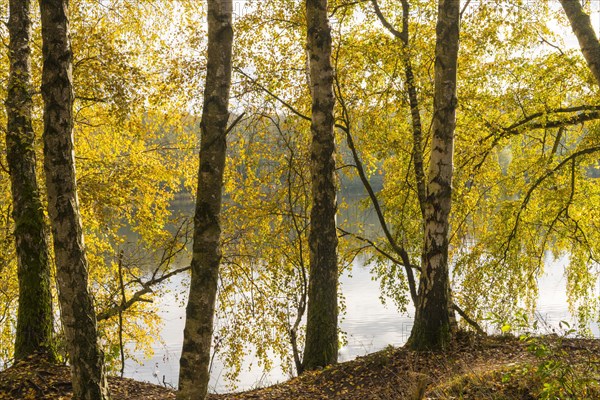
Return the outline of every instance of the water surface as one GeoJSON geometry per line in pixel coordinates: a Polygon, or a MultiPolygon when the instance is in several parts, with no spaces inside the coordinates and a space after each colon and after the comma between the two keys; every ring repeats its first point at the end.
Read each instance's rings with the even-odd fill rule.
{"type": "MultiPolygon", "coordinates": [[[[340,327],[347,335],[347,344],[340,349],[339,360],[344,361],[379,350],[389,345],[402,346],[409,337],[412,326],[413,309],[409,309],[407,314],[400,314],[391,303],[387,306],[381,305],[379,284],[371,279],[368,267],[357,261],[353,267],[352,276],[344,275],[341,279],[341,287],[346,303],[346,313],[340,327]]],[[[133,379],[176,386],[178,373],[185,316],[185,309],[172,292],[159,300],[160,316],[165,323],[160,334],[163,343],[154,343],[153,347],[155,354],[153,358],[145,361],[140,365],[130,360],[126,363],[125,375],[133,379]]],[[[564,269],[567,261],[566,257],[554,261],[548,261],[546,265],[546,274],[539,280],[540,292],[537,310],[538,315],[552,327],[557,328],[561,321],[573,321],[567,309],[566,284],[564,269]]],[[[255,366],[251,369],[243,368],[238,383],[238,389],[243,390],[275,383],[289,378],[279,368],[266,372],[255,366]]],[[[211,373],[211,392],[227,392],[229,388],[223,376],[223,364],[217,359],[211,373]]],[[[183,277],[178,277],[171,282],[173,288],[180,287],[183,277]]],[[[591,330],[598,337],[598,324],[594,324],[591,330]]],[[[245,363],[247,368],[254,359],[248,358],[245,363]]]]}

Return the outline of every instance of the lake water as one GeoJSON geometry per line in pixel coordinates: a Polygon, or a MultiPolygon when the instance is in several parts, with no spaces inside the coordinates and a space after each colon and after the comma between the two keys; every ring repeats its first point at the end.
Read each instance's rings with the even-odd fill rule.
{"type": "MultiPolygon", "coordinates": [[[[341,288],[346,300],[346,317],[341,323],[341,328],[347,335],[347,345],[340,349],[339,360],[344,361],[379,350],[388,345],[401,346],[408,339],[412,326],[413,309],[409,310],[407,315],[399,314],[393,305],[383,306],[379,298],[379,284],[372,279],[367,265],[354,264],[351,277],[343,276],[341,280],[341,288]]],[[[155,354],[153,358],[145,361],[140,365],[130,360],[126,361],[125,376],[138,380],[161,384],[176,386],[177,381],[185,317],[185,306],[175,299],[174,294],[169,294],[159,300],[160,317],[164,320],[164,326],[161,332],[162,343],[155,343],[153,347],[155,354]]],[[[571,317],[567,309],[564,269],[567,259],[563,258],[546,264],[546,275],[539,280],[540,294],[537,309],[540,317],[552,326],[558,326],[560,321],[570,321],[571,317]]],[[[289,378],[278,367],[268,373],[256,367],[250,369],[244,368],[239,378],[238,389],[243,390],[275,383],[289,378]]],[[[212,392],[225,392],[230,390],[223,376],[223,364],[217,359],[212,371],[210,387],[212,392]]],[[[180,287],[182,276],[170,282],[173,287],[180,287]]],[[[592,327],[594,335],[599,336],[598,327],[595,323],[592,327]]]]}

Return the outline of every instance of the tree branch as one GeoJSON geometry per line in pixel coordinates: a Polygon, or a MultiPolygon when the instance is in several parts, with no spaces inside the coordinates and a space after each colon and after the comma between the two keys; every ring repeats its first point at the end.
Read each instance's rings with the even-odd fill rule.
{"type": "Polygon", "coordinates": [[[463,162],[459,168],[463,168],[471,161],[478,157],[482,157],[475,167],[476,170],[482,166],[493,149],[499,144],[501,140],[510,136],[515,136],[530,130],[558,128],[564,128],[568,126],[577,125],[586,122],[600,119],[600,105],[582,105],[571,107],[565,107],[547,110],[534,113],[527,116],[507,127],[500,127],[489,122],[484,123],[492,131],[478,142],[481,145],[488,140],[493,138],[492,143],[483,151],[477,155],[470,158],[463,162]],[[556,114],[576,113],[577,112],[581,113],[563,119],[545,120],[540,122],[530,123],[538,118],[556,114]]]}
{"type": "Polygon", "coordinates": [[[238,67],[234,67],[235,71],[239,73],[245,77],[256,86],[260,89],[279,102],[287,108],[294,114],[299,117],[307,121],[312,121],[311,118],[303,114],[286,101],[279,97],[257,81],[257,80],[253,78],[238,67]]]}
{"type": "Polygon", "coordinates": [[[585,13],[581,4],[580,0],[560,0],[562,6],[569,20],[574,33],[578,40],[582,52],[589,68],[596,79],[596,83],[600,84],[600,45],[589,16],[585,13]]]}
{"type": "Polygon", "coordinates": [[[235,127],[241,120],[245,115],[245,112],[242,112],[231,124],[226,130],[224,134],[225,136],[232,131],[235,127]]]}
{"type": "MultiPolygon", "coordinates": [[[[351,236],[354,238],[367,244],[374,249],[379,253],[395,264],[405,267],[408,266],[404,264],[404,262],[398,259],[380,247],[373,241],[369,239],[354,233],[348,231],[342,228],[338,227],[337,229],[345,236],[351,236]]],[[[420,267],[411,264],[407,267],[420,271],[420,267]]]]}
{"type": "Polygon", "coordinates": [[[535,181],[531,186],[527,192],[516,216],[515,223],[506,242],[503,259],[506,259],[512,240],[516,237],[521,215],[527,207],[533,193],[543,181],[558,171],[571,161],[575,160],[579,157],[585,155],[600,152],[600,146],[595,146],[593,147],[587,148],[576,152],[567,157],[554,168],[549,170],[535,181]]]}
{"type": "MultiPolygon", "coordinates": [[[[405,46],[408,45],[408,36],[407,23],[406,26],[403,22],[403,28],[402,32],[398,31],[391,23],[389,23],[381,11],[377,0],[372,0],[373,5],[375,13],[382,24],[389,32],[397,38],[400,39],[405,46]]],[[[407,0],[402,0],[403,10],[404,12],[404,8],[408,8],[408,4],[407,0]]],[[[405,18],[408,14],[407,12],[404,14],[405,18]]]]}
{"type": "Polygon", "coordinates": [[[189,265],[172,271],[159,277],[154,277],[142,284],[142,288],[134,293],[128,300],[103,311],[97,315],[97,320],[100,321],[109,319],[129,309],[137,302],[152,302],[152,300],[142,297],[146,294],[153,292],[152,287],[163,282],[172,277],[178,274],[190,270],[189,265]]]}
{"type": "Polygon", "coordinates": [[[475,320],[471,318],[455,303],[452,303],[452,308],[470,325],[480,334],[486,336],[487,334],[475,320]]]}

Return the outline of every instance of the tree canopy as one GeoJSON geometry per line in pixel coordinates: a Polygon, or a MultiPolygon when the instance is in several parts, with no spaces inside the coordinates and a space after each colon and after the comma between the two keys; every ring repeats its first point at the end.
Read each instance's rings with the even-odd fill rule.
{"type": "MultiPolygon", "coordinates": [[[[354,1],[329,0],[326,10],[330,29],[337,200],[338,274],[346,273],[354,257],[367,257],[384,296],[405,312],[418,302],[427,205],[439,208],[427,200],[432,177],[427,170],[440,146],[433,138],[441,123],[435,119],[446,106],[436,103],[442,93],[435,65],[449,49],[439,44],[438,5],[456,6],[460,33],[456,73],[456,115],[453,148],[452,208],[448,216],[448,253],[449,311],[459,310],[459,326],[469,329],[482,324],[493,330],[535,310],[539,280],[549,260],[566,257],[567,304],[583,334],[599,316],[597,285],[600,262],[600,112],[597,40],[587,9],[577,1],[537,2],[527,1],[354,1]],[[376,228],[342,218],[349,197],[343,187],[358,184],[363,210],[376,210],[376,228]],[[381,178],[381,188],[372,183],[381,178]]],[[[159,325],[152,299],[162,293],[170,276],[188,271],[193,220],[191,208],[174,206],[194,200],[198,174],[203,97],[207,72],[207,11],[203,2],[152,0],[72,0],[69,5],[74,90],[73,127],[78,188],[89,270],[89,281],[102,349],[113,372],[121,368],[130,344],[149,353],[159,325]]],[[[245,355],[252,352],[268,370],[278,358],[287,372],[301,371],[309,297],[311,208],[315,200],[311,193],[311,126],[315,110],[306,10],[304,2],[288,0],[232,2],[232,75],[224,161],[220,245],[222,250],[212,346],[229,368],[229,377],[235,380],[245,355]]],[[[5,364],[14,357],[18,297],[17,254],[8,162],[3,154],[0,177],[0,359],[5,364]]],[[[39,9],[31,6],[31,110],[38,179],[43,180],[42,30],[39,9]]],[[[8,45],[8,0],[0,1],[0,38],[8,45]]],[[[10,66],[8,50],[0,53],[0,74],[8,81],[10,66]]],[[[65,357],[63,332],[57,320],[56,343],[59,356],[65,357]]],[[[55,266],[51,266],[52,292],[56,304],[55,266]]],[[[44,210],[50,193],[40,187],[44,210]]],[[[8,127],[8,114],[1,113],[0,126],[8,127]]],[[[1,135],[0,148],[6,155],[6,135],[1,135]]],[[[4,99],[10,94],[5,83],[0,90],[4,99]]]]}

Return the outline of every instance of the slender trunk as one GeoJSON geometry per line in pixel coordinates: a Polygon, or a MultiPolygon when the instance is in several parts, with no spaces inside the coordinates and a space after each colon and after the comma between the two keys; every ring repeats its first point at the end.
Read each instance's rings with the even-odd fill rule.
{"type": "Polygon", "coordinates": [[[331,62],[332,42],[327,13],[327,0],[306,0],[307,38],[307,45],[310,62],[310,73],[312,89],[312,118],[311,127],[312,137],[311,154],[312,200],[309,241],[310,249],[310,267],[308,300],[306,341],[303,360],[303,370],[310,370],[337,362],[338,344],[337,320],[338,314],[337,295],[338,283],[337,246],[338,242],[335,219],[336,211],[335,164],[333,156],[335,148],[333,110],[334,106],[333,73],[331,62]]]}
{"type": "Polygon", "coordinates": [[[42,94],[44,101],[44,165],[48,198],[48,207],[52,228],[62,322],[71,365],[74,399],[95,400],[108,398],[102,354],[97,341],[96,319],[92,298],[88,290],[88,269],[77,194],[73,136],[73,112],[72,55],[69,36],[68,0],[40,0],[44,60],[42,82],[42,94]]]}
{"type": "Polygon", "coordinates": [[[598,84],[600,84],[600,44],[594,30],[589,16],[584,11],[580,0],[560,0],[563,8],[570,22],[572,28],[578,40],[582,52],[586,61],[598,84]]]}
{"type": "Polygon", "coordinates": [[[10,173],[15,229],[16,250],[18,259],[19,301],[14,359],[22,359],[34,353],[44,353],[52,360],[56,359],[53,343],[53,324],[48,239],[48,235],[36,173],[35,136],[32,126],[31,49],[30,44],[31,39],[30,0],[9,0],[10,13],[8,26],[10,39],[9,49],[10,71],[6,102],[8,124],[6,133],[7,159],[10,173]]]}
{"type": "MultiPolygon", "coordinates": [[[[414,166],[418,199],[422,218],[425,218],[425,207],[427,196],[427,191],[425,183],[422,135],[422,125],[420,115],[419,105],[414,75],[409,55],[405,55],[405,67],[406,85],[409,96],[409,102],[411,110],[411,114],[413,135],[413,149],[412,153],[414,166]]],[[[404,51],[409,52],[406,48],[404,51]]]]}
{"type": "Polygon", "coordinates": [[[119,255],[118,264],[118,270],[119,284],[121,295],[121,307],[118,313],[118,334],[121,366],[120,373],[122,379],[124,375],[125,365],[125,357],[123,335],[123,310],[127,303],[127,299],[125,290],[125,286],[123,276],[123,251],[121,251],[119,255]]]}
{"type": "MultiPolygon", "coordinates": [[[[416,84],[409,49],[409,28],[410,6],[408,0],[401,0],[402,6],[402,32],[395,29],[385,18],[380,8],[377,0],[372,0],[375,12],[382,25],[402,43],[402,60],[404,64],[405,78],[405,85],[408,95],[411,114],[413,137],[413,148],[412,152],[418,200],[422,218],[425,217],[426,190],[424,170],[422,135],[422,125],[416,84]]],[[[347,132],[349,146],[353,154],[359,171],[359,175],[369,193],[379,217],[381,225],[387,238],[395,252],[400,256],[404,265],[412,301],[416,308],[417,302],[417,289],[409,257],[405,249],[397,245],[386,225],[383,215],[379,210],[378,203],[359,162],[350,134],[347,132]]]]}
{"type": "Polygon", "coordinates": [[[422,127],[417,90],[410,54],[410,50],[409,46],[410,42],[409,28],[410,6],[408,0],[401,0],[402,8],[402,31],[398,31],[385,18],[380,8],[377,0],[371,0],[377,17],[386,29],[402,42],[402,59],[404,64],[405,76],[405,85],[408,95],[411,114],[413,137],[413,149],[412,153],[417,187],[417,194],[422,216],[424,219],[425,213],[426,191],[422,142],[422,127]]]}
{"type": "Polygon", "coordinates": [[[231,80],[233,32],[232,23],[232,0],[208,0],[208,58],[201,125],[201,144],[193,242],[192,271],[189,299],[186,311],[186,321],[180,366],[178,399],[204,399],[207,393],[209,380],[209,372],[214,313],[221,253],[220,244],[220,219],[223,179],[225,165],[227,124],[229,117],[228,105],[231,80]]]}
{"type": "MultiPolygon", "coordinates": [[[[300,218],[295,211],[295,203],[293,193],[293,177],[295,166],[295,154],[290,144],[288,144],[289,155],[287,169],[287,204],[289,213],[290,213],[296,235],[296,241],[298,245],[299,260],[297,268],[301,282],[300,291],[297,302],[296,317],[293,324],[289,328],[290,342],[292,349],[292,353],[297,374],[301,374],[303,369],[302,364],[302,360],[298,343],[298,331],[304,318],[306,310],[308,291],[307,267],[305,261],[305,247],[302,239],[305,231],[304,223],[299,221],[300,218]]],[[[303,197],[306,201],[307,196],[303,197]]],[[[302,192],[306,195],[308,193],[302,192]]]]}
{"type": "Polygon", "coordinates": [[[453,148],[457,100],[456,96],[457,72],[457,60],[459,44],[459,0],[439,0],[438,17],[436,32],[435,87],[432,146],[429,170],[424,222],[424,244],[418,301],[413,329],[408,344],[411,348],[419,350],[437,350],[446,348],[452,337],[452,314],[448,262],[449,218],[451,206],[453,163],[453,148]]]}

